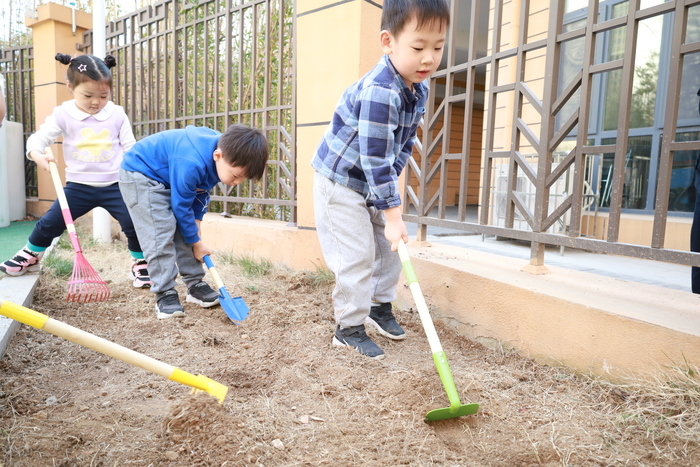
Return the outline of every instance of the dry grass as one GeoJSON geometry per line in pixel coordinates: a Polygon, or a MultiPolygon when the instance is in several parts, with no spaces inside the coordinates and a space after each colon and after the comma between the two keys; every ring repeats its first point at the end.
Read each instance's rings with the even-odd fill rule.
{"type": "Polygon", "coordinates": [[[600,386],[608,390],[611,398],[620,402],[615,411],[614,424],[622,441],[637,436],[645,436],[659,453],[663,453],[672,458],[681,459],[686,456],[676,454],[679,445],[684,451],[688,448],[696,449],[700,435],[700,380],[697,366],[685,361],[681,365],[673,363],[644,379],[630,377],[616,384],[605,381],[599,381],[600,386]]]}

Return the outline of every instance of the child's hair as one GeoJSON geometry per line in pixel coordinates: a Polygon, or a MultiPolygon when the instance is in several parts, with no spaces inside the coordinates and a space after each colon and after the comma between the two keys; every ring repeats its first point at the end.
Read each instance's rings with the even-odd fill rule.
{"type": "Polygon", "coordinates": [[[403,30],[406,24],[415,16],[418,29],[428,26],[436,25],[442,28],[449,25],[450,17],[450,8],[447,0],[385,0],[382,7],[381,30],[386,30],[397,38],[403,30]]]}
{"type": "Polygon", "coordinates": [[[220,137],[218,143],[218,147],[221,151],[224,159],[230,166],[244,167],[247,178],[257,180],[262,179],[268,158],[268,145],[266,137],[260,130],[240,124],[232,124],[220,137]]]}
{"type": "Polygon", "coordinates": [[[111,55],[107,55],[104,60],[92,55],[80,55],[73,57],[69,55],[57,53],[55,57],[56,60],[68,66],[67,74],[67,78],[70,84],[75,87],[84,82],[89,81],[104,81],[111,89],[112,79],[111,68],[117,65],[115,57],[111,55]]]}

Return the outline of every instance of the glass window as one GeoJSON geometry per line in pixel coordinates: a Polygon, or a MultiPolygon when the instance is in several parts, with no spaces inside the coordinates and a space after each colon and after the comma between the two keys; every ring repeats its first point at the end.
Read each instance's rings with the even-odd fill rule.
{"type": "Polygon", "coordinates": [[[638,37],[643,37],[643,40],[638,40],[635,58],[635,71],[633,81],[632,97],[630,108],[630,128],[645,128],[654,126],[654,117],[658,84],[659,68],[659,59],[661,49],[664,15],[650,18],[639,22],[638,31],[638,37]]]}
{"type": "MultiPolygon", "coordinates": [[[[605,83],[603,99],[603,130],[616,130],[618,121],[619,107],[622,79],[622,70],[614,70],[603,74],[605,83]]],[[[618,27],[607,33],[607,47],[603,59],[603,63],[616,60],[622,59],[624,55],[626,27],[618,27]]],[[[628,5],[627,1],[612,6],[611,10],[613,18],[627,14],[628,5]]]]}
{"type": "Polygon", "coordinates": [[[679,94],[678,125],[697,124],[700,119],[699,108],[700,97],[698,95],[700,88],[700,73],[697,72],[700,70],[700,53],[685,55],[683,64],[681,85],[679,94]]]}
{"type": "Polygon", "coordinates": [[[700,41],[700,6],[696,5],[688,9],[688,18],[685,43],[693,42],[700,41]]]}
{"type": "MultiPolygon", "coordinates": [[[[654,126],[654,117],[658,84],[659,64],[664,16],[657,16],[639,22],[638,36],[645,39],[637,41],[635,60],[635,71],[632,86],[632,97],[630,105],[630,128],[645,128],[654,126]]],[[[606,81],[605,94],[603,101],[604,114],[603,125],[604,130],[616,130],[618,121],[620,96],[622,89],[622,70],[615,70],[605,74],[606,81]]],[[[623,59],[625,51],[626,27],[620,27],[609,32],[607,48],[604,62],[623,59]]],[[[625,2],[612,6],[613,18],[627,13],[628,4],[625,2]]]]}
{"type": "MultiPolygon", "coordinates": [[[[622,196],[622,209],[645,209],[648,186],[651,156],[652,136],[631,136],[628,141],[628,150],[625,158],[624,181],[622,196]]],[[[603,157],[602,173],[600,186],[601,200],[600,207],[610,207],[610,203],[614,165],[614,153],[605,153],[603,157]]],[[[606,138],[602,140],[602,144],[615,144],[616,138],[606,138]]]]}
{"type": "MultiPolygon", "coordinates": [[[[696,193],[694,180],[695,167],[699,151],[676,151],[674,154],[670,187],[668,212],[693,212],[694,208],[696,193]]],[[[687,132],[676,134],[676,141],[696,141],[700,139],[700,132],[687,132]]]]}
{"type": "MultiPolygon", "coordinates": [[[[581,37],[576,39],[570,40],[562,43],[558,91],[559,94],[570,85],[574,78],[581,70],[583,65],[583,61],[585,38],[581,37]]],[[[556,128],[558,131],[561,126],[574,112],[578,111],[580,103],[580,88],[562,108],[556,116],[556,128]]],[[[579,22],[585,24],[585,20],[579,22]]],[[[576,127],[573,132],[577,132],[576,127]]]]}
{"type": "MultiPolygon", "coordinates": [[[[697,93],[700,89],[700,73],[697,72],[700,68],[700,53],[686,54],[683,61],[682,78],[679,100],[678,125],[696,123],[699,117],[698,110],[698,100],[697,93]],[[688,122],[688,118],[694,120],[694,122],[688,122]]],[[[686,32],[685,43],[688,43],[700,41],[700,6],[694,6],[688,9],[688,19],[686,32]]]]}
{"type": "MultiPolygon", "coordinates": [[[[674,17],[673,12],[640,20],[635,57],[635,67],[631,85],[631,100],[628,108],[620,110],[620,97],[623,89],[621,69],[600,73],[593,77],[588,135],[600,144],[614,144],[624,136],[616,134],[620,111],[629,112],[629,121],[628,150],[624,160],[622,196],[622,208],[628,210],[652,210],[653,206],[665,113],[667,106],[663,105],[667,98],[671,29],[674,17]]],[[[682,78],[679,89],[677,141],[700,141],[700,95],[700,52],[683,56],[682,78]]],[[[674,153],[668,207],[669,213],[693,212],[694,199],[694,170],[700,151],[679,151],[674,153]]],[[[597,48],[594,55],[594,63],[599,64],[623,59],[625,55],[626,27],[618,27],[596,35],[597,48]]],[[[584,44],[577,39],[563,43],[558,88],[560,93],[581,68],[584,44]]],[[[612,191],[612,177],[614,169],[614,153],[597,156],[593,185],[599,187],[600,207],[609,208],[612,191]]],[[[603,0],[599,2],[600,21],[626,16],[629,11],[629,1],[603,0]]],[[[567,0],[565,9],[569,14],[568,23],[564,25],[564,32],[585,26],[583,3],[575,0],[567,0]]],[[[689,8],[684,44],[700,41],[700,4],[689,8]]],[[[579,100],[577,95],[557,115],[556,128],[578,108],[579,100]]],[[[641,0],[640,9],[649,8],[667,0],[641,0]]]]}

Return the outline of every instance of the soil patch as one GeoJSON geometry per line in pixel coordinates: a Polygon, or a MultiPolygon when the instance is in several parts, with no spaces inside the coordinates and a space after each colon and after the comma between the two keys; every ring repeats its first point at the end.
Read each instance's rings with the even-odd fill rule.
{"type": "MultiPolygon", "coordinates": [[[[395,343],[369,332],[388,354],[383,361],[373,361],[350,350],[331,347],[333,324],[330,297],[332,285],[319,271],[293,271],[272,265],[253,276],[228,254],[218,253],[213,259],[231,295],[243,295],[252,312],[240,325],[233,325],[219,306],[205,310],[187,302],[185,318],[157,321],[152,292],[132,288],[126,277],[130,262],[122,241],[105,246],[86,245],[85,256],[109,284],[113,295],[106,303],[80,304],[64,302],[66,279],[45,267],[33,306],[34,310],[194,374],[202,374],[229,387],[228,396],[222,405],[207,394],[190,395],[189,388],[23,324],[0,362],[0,423],[3,466],[399,466],[556,466],[579,465],[692,466],[700,464],[698,437],[700,393],[696,369],[686,365],[668,369],[657,381],[630,381],[618,385],[576,374],[568,369],[543,366],[508,351],[489,349],[463,338],[436,321],[436,327],[450,363],[462,402],[480,403],[478,414],[434,423],[424,422],[427,411],[449,406],[416,311],[395,310],[409,337],[395,343]]],[[[54,253],[72,260],[72,251],[63,248],[54,253]]],[[[184,303],[185,289],[179,285],[180,296],[184,303]]]]}

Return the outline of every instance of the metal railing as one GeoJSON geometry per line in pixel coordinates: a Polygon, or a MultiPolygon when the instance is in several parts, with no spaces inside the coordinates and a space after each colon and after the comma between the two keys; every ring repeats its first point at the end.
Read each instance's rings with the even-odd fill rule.
{"type": "MultiPolygon", "coordinates": [[[[431,101],[426,112],[415,159],[408,164],[403,219],[419,224],[418,237],[425,238],[429,225],[532,242],[530,265],[543,266],[545,244],[700,266],[699,254],[664,248],[671,177],[675,152],[700,150],[700,141],[677,141],[679,103],[684,59],[700,51],[700,42],[688,35],[689,11],[697,22],[700,0],[666,1],[641,10],[639,0],[618,3],[628,10],[618,15],[602,15],[602,3],[609,13],[616,2],[588,2],[589,6],[578,12],[578,21],[572,21],[564,0],[550,1],[546,21],[540,3],[522,2],[452,0],[452,18],[445,53],[446,63],[431,79],[431,101]],[[629,189],[628,140],[631,135],[630,110],[635,102],[635,56],[648,38],[639,38],[641,22],[661,16],[670,32],[663,45],[670,55],[664,93],[659,93],[667,104],[655,116],[662,140],[658,157],[651,156],[659,180],[649,178],[648,185],[655,189],[652,240],[647,246],[619,242],[623,196],[629,189]],[[589,207],[601,208],[597,199],[591,201],[590,176],[593,169],[592,158],[614,153],[607,189],[610,194],[605,238],[588,238],[589,207]],[[617,119],[607,135],[616,143],[606,143],[591,130],[601,104],[611,106],[599,97],[612,72],[619,87],[615,92],[617,119]],[[602,57],[595,51],[611,41],[611,31],[615,31],[621,50],[618,58],[602,57]],[[467,211],[478,204],[479,221],[467,220],[467,211]],[[580,55],[572,62],[572,43],[580,55]],[[447,214],[449,206],[456,214],[447,214]]],[[[687,128],[698,128],[697,119],[687,128]]]]}
{"type": "MultiPolygon", "coordinates": [[[[242,215],[296,222],[296,186],[293,37],[293,3],[283,0],[257,0],[246,2],[231,0],[201,0],[189,3],[173,0],[166,0],[133,12],[110,23],[106,30],[107,52],[118,59],[113,79],[114,101],[124,107],[131,121],[137,139],[166,129],[183,128],[187,125],[207,126],[222,132],[232,123],[242,123],[262,129],[266,134],[270,147],[270,157],[263,180],[255,183],[250,181],[233,188],[221,184],[213,189],[211,211],[229,215],[242,215]]],[[[84,50],[89,52],[92,34],[90,30],[84,36],[84,50]]]]}
{"type": "MultiPolygon", "coordinates": [[[[22,123],[25,141],[35,130],[34,93],[33,46],[23,46],[14,48],[2,49],[0,56],[0,72],[5,78],[6,105],[7,109],[6,118],[10,121],[22,123]]],[[[36,165],[25,158],[25,190],[27,198],[36,198],[38,195],[36,165]]]]}

